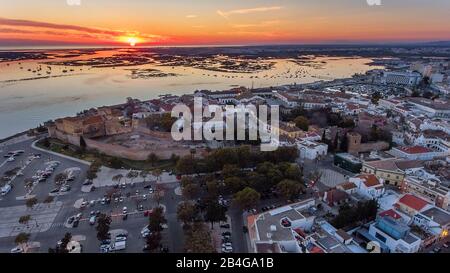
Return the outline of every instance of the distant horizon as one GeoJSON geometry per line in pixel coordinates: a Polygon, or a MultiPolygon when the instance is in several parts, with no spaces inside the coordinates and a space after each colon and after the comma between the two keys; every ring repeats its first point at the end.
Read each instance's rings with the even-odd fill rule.
{"type": "Polygon", "coordinates": [[[0,50],[10,49],[27,50],[51,49],[55,50],[60,49],[92,49],[113,48],[117,49],[124,48],[132,49],[134,48],[138,49],[143,48],[197,48],[218,47],[216,48],[225,47],[255,47],[294,46],[374,46],[415,46],[413,45],[422,46],[438,46],[442,43],[444,47],[447,42],[450,46],[450,40],[427,40],[421,41],[415,40],[413,41],[351,41],[312,43],[259,43],[237,44],[184,44],[174,45],[170,44],[146,45],[142,45],[132,46],[120,44],[72,44],[68,43],[56,44],[40,44],[18,45],[6,45],[0,44],[0,50]]]}
{"type": "Polygon", "coordinates": [[[450,8],[450,0],[433,0],[429,1],[415,0],[382,1],[380,5],[372,5],[366,0],[347,0],[343,1],[327,0],[280,1],[266,0],[243,1],[239,0],[218,1],[214,0],[197,2],[193,4],[182,0],[158,0],[146,1],[130,0],[125,3],[119,0],[104,0],[80,1],[79,5],[71,5],[65,0],[44,0],[36,1],[22,0],[8,1],[0,0],[2,8],[0,12],[0,46],[23,46],[27,47],[46,46],[118,46],[123,45],[144,46],[259,45],[310,44],[398,44],[437,41],[450,41],[450,18],[447,13],[450,8]]]}

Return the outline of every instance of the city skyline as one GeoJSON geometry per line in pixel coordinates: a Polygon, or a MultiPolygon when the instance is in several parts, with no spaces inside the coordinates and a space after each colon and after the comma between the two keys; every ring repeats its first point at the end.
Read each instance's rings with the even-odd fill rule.
{"type": "Polygon", "coordinates": [[[49,0],[34,2],[19,0],[12,3],[2,0],[0,16],[0,46],[37,46],[68,45],[109,46],[136,45],[140,46],[177,45],[238,45],[283,44],[362,43],[383,43],[441,41],[450,41],[450,34],[446,26],[450,25],[448,13],[450,5],[449,1],[437,0],[425,3],[419,0],[409,1],[381,1],[382,5],[370,5],[364,0],[329,1],[331,0],[317,1],[250,1],[243,3],[234,0],[223,3],[216,1],[200,1],[195,5],[180,1],[129,1],[124,5],[115,0],[81,1],[79,5],[70,5],[65,0],[49,0]]]}

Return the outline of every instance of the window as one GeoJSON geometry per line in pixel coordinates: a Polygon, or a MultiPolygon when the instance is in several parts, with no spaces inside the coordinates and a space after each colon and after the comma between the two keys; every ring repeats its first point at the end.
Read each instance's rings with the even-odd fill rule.
{"type": "Polygon", "coordinates": [[[387,239],[382,235],[377,232],[376,231],[375,237],[384,243],[385,243],[387,239]]]}

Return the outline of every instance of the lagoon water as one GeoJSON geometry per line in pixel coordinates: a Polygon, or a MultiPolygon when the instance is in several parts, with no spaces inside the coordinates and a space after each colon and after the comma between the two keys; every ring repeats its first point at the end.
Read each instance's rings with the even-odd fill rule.
{"type": "MultiPolygon", "coordinates": [[[[79,111],[93,107],[122,103],[129,97],[145,100],[155,98],[163,94],[189,94],[201,89],[214,90],[225,90],[237,86],[256,87],[266,87],[286,84],[303,83],[349,77],[357,73],[362,73],[378,67],[369,66],[371,59],[359,58],[333,58],[319,57],[315,59],[321,66],[300,65],[288,60],[270,60],[276,63],[271,70],[254,73],[228,73],[203,70],[189,67],[163,66],[152,64],[137,66],[101,68],[92,68],[88,66],[76,67],[68,67],[57,65],[51,65],[51,74],[46,74],[47,60],[35,61],[36,60],[6,62],[0,63],[0,139],[34,127],[48,120],[66,116],[74,115],[79,111]],[[131,73],[130,68],[151,69],[157,69],[165,73],[175,73],[179,76],[158,77],[134,79],[130,77],[131,73]],[[32,72],[40,65],[44,68],[41,77],[32,72]],[[50,76],[50,78],[35,78],[50,76]]],[[[117,48],[88,56],[74,57],[75,60],[116,54],[117,48]]],[[[65,57],[64,61],[71,60],[65,57]]]]}

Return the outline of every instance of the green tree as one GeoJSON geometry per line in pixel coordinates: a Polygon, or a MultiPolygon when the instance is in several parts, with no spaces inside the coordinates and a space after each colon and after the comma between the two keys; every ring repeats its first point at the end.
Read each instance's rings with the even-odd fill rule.
{"type": "Polygon", "coordinates": [[[112,178],[112,181],[116,182],[117,185],[119,185],[121,180],[122,180],[124,176],[122,175],[124,174],[116,174],[118,175],[114,175],[112,178]]]}
{"type": "Polygon", "coordinates": [[[224,166],[222,170],[222,175],[225,179],[227,178],[239,176],[240,172],[241,172],[240,168],[236,165],[228,164],[224,165],[224,166]]]}
{"type": "Polygon", "coordinates": [[[216,251],[214,247],[212,242],[212,238],[210,232],[206,229],[202,223],[195,223],[192,228],[186,231],[185,238],[185,246],[186,252],[191,253],[215,253],[216,251]]]}
{"type": "Polygon", "coordinates": [[[188,156],[187,156],[180,158],[177,163],[176,166],[177,173],[182,174],[191,174],[195,172],[195,160],[192,160],[192,158],[188,156]]]}
{"type": "Polygon", "coordinates": [[[156,207],[149,216],[149,229],[153,232],[160,232],[163,230],[163,226],[162,225],[167,223],[167,221],[165,217],[164,216],[164,211],[162,207],[156,207]]]}
{"type": "Polygon", "coordinates": [[[195,205],[190,202],[182,202],[178,205],[177,210],[177,218],[185,224],[187,224],[193,222],[195,219],[197,214],[195,205]]]}
{"type": "Polygon", "coordinates": [[[182,190],[182,192],[183,196],[187,199],[191,199],[197,196],[200,192],[200,186],[196,183],[193,182],[188,184],[183,185],[182,190]]]}
{"type": "Polygon", "coordinates": [[[224,182],[226,190],[232,193],[235,193],[245,188],[246,185],[245,185],[244,181],[237,177],[229,177],[224,180],[224,182]]]}
{"type": "Polygon", "coordinates": [[[21,216],[19,219],[19,223],[23,225],[27,225],[31,219],[31,215],[23,215],[25,216],[21,216]]]}
{"type": "Polygon", "coordinates": [[[83,136],[80,136],[80,140],[79,140],[80,142],[80,146],[82,152],[83,150],[83,153],[86,149],[87,145],[85,140],[83,136]]]}
{"type": "Polygon", "coordinates": [[[234,203],[240,207],[241,209],[245,209],[245,210],[253,208],[259,203],[261,197],[259,193],[253,189],[248,187],[247,187],[241,191],[238,192],[234,195],[233,202],[234,203]]]}
{"type": "Polygon", "coordinates": [[[132,185],[134,179],[138,177],[139,176],[139,172],[135,170],[130,170],[127,174],[126,176],[129,180],[130,179],[132,185]]]}
{"type": "Polygon", "coordinates": [[[152,175],[156,177],[157,181],[161,180],[160,179],[161,174],[162,176],[162,170],[158,168],[157,168],[152,171],[152,175]]]}
{"type": "Polygon", "coordinates": [[[309,122],[307,118],[303,116],[299,116],[294,119],[294,121],[295,125],[299,128],[304,131],[308,131],[309,127],[309,122]]]}
{"type": "Polygon", "coordinates": [[[22,232],[23,233],[19,233],[15,238],[15,243],[18,245],[25,251],[25,249],[29,240],[30,236],[30,234],[22,232]]]}
{"type": "Polygon", "coordinates": [[[218,181],[216,180],[211,180],[206,182],[206,189],[208,196],[208,198],[213,199],[217,199],[217,198],[219,194],[219,190],[218,181]]]}
{"type": "Polygon", "coordinates": [[[218,200],[208,201],[206,207],[205,220],[210,222],[211,224],[211,229],[213,229],[213,226],[215,222],[224,221],[226,221],[226,217],[225,212],[226,212],[226,208],[221,205],[216,201],[218,200]]]}
{"type": "Polygon", "coordinates": [[[56,185],[60,185],[64,183],[67,179],[68,178],[68,174],[65,172],[61,173],[58,173],[54,178],[54,182],[56,185]]]}
{"type": "Polygon", "coordinates": [[[105,214],[101,213],[98,217],[96,229],[97,231],[97,237],[99,241],[103,241],[104,240],[109,239],[109,235],[108,235],[110,228],[111,221],[111,217],[105,214]]]}
{"type": "Polygon", "coordinates": [[[30,208],[30,209],[34,207],[38,202],[38,201],[36,197],[33,197],[26,200],[26,207],[30,208]]]}
{"type": "Polygon", "coordinates": [[[295,198],[300,193],[302,188],[301,184],[296,181],[290,180],[285,179],[278,183],[276,187],[277,192],[283,196],[286,200],[291,200],[295,198]]]}
{"type": "Polygon", "coordinates": [[[153,165],[159,160],[157,155],[154,153],[150,153],[147,159],[147,161],[150,165],[151,163],[151,166],[155,166],[153,165]]]}
{"type": "Polygon", "coordinates": [[[371,98],[371,102],[374,104],[378,105],[378,102],[382,97],[381,93],[378,91],[377,91],[373,93],[371,98]]]}
{"type": "Polygon", "coordinates": [[[147,248],[152,252],[159,248],[161,245],[161,241],[162,237],[160,232],[153,232],[147,236],[146,239],[147,248]]]}

